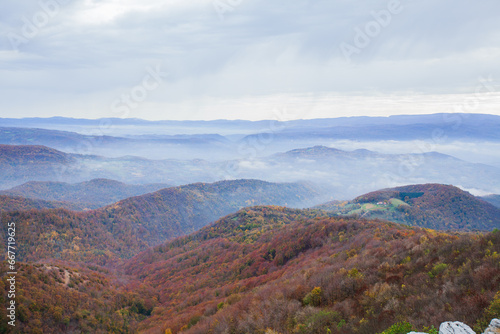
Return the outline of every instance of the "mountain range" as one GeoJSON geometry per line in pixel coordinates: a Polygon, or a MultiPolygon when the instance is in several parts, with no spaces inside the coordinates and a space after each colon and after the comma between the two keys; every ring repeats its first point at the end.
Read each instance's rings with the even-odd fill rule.
{"type": "MultiPolygon", "coordinates": [[[[278,184],[255,180],[234,180],[209,184],[199,183],[162,189],[158,191],[125,199],[99,209],[76,212],[79,208],[76,204],[26,199],[19,197],[0,196],[2,207],[2,221],[15,222],[19,232],[18,242],[24,246],[19,249],[18,258],[23,261],[37,261],[50,258],[101,264],[112,263],[122,258],[129,258],[141,251],[171,239],[194,232],[219,218],[242,208],[257,205],[285,205],[291,207],[306,207],[320,193],[304,183],[278,184]]],[[[485,201],[455,187],[436,184],[423,184],[381,190],[360,196],[351,201],[336,201],[313,207],[314,214],[322,216],[340,216],[387,220],[411,226],[416,226],[440,230],[487,231],[500,227],[500,209],[485,201]]]]}
{"type": "Polygon", "coordinates": [[[198,182],[213,182],[223,179],[259,179],[271,182],[311,182],[323,188],[324,200],[351,198],[370,191],[396,185],[418,183],[431,183],[454,184],[467,189],[475,189],[489,193],[500,193],[500,168],[468,162],[435,152],[411,154],[384,154],[366,150],[347,151],[321,146],[293,150],[283,153],[277,153],[266,157],[224,161],[188,160],[149,160],[137,157],[106,158],[101,156],[70,154],[41,146],[19,146],[1,145],[0,150],[0,188],[7,189],[32,181],[83,182],[98,178],[105,178],[133,184],[162,184],[177,185],[198,182]]]}
{"type": "MultiPolygon", "coordinates": [[[[0,240],[15,240],[15,266],[0,265],[0,291],[12,288],[7,271],[16,269],[16,331],[26,333],[103,333],[192,334],[219,333],[306,334],[405,334],[411,331],[434,333],[442,321],[460,321],[471,325],[481,334],[492,318],[500,318],[500,200],[500,188],[500,116],[471,114],[442,114],[388,117],[358,117],[285,121],[285,113],[275,121],[151,121],[113,118],[96,120],[59,118],[0,119],[0,240]],[[15,238],[8,227],[15,224],[15,238]]],[[[6,323],[8,308],[1,307],[0,333],[13,331],[6,323]]],[[[0,294],[0,305],[8,305],[6,294],[0,294]]],[[[12,262],[5,246],[1,254],[12,262]]]]}
{"type": "Polygon", "coordinates": [[[223,135],[262,133],[272,125],[280,128],[284,128],[300,134],[304,129],[322,129],[343,128],[356,128],[365,130],[369,128],[378,128],[388,126],[395,128],[400,126],[419,125],[414,128],[421,130],[423,126],[453,129],[458,134],[461,126],[474,129],[473,133],[469,131],[468,136],[480,138],[493,137],[498,139],[498,131],[494,132],[488,131],[481,133],[481,129],[487,128],[496,129],[500,123],[500,116],[482,114],[446,113],[444,114],[410,115],[397,115],[385,117],[368,117],[364,116],[315,119],[284,120],[286,115],[273,119],[258,121],[231,120],[195,121],[152,121],[137,119],[104,118],[100,119],[82,119],[58,117],[46,118],[25,118],[21,119],[7,118],[0,118],[0,123],[3,127],[18,128],[34,128],[50,130],[69,131],[81,133],[99,130],[114,133],[120,136],[133,134],[133,129],[144,134],[182,134],[217,133],[223,135]]]}
{"type": "MultiPolygon", "coordinates": [[[[30,206],[33,200],[2,212],[0,221],[16,223],[19,288],[18,306],[21,331],[32,332],[41,327],[44,331],[136,332],[153,333],[264,332],[271,329],[283,333],[321,333],[328,329],[331,333],[378,333],[402,321],[410,328],[423,330],[451,318],[475,325],[478,331],[484,329],[500,304],[500,295],[495,295],[500,279],[498,265],[500,238],[499,208],[455,187],[436,184],[414,185],[382,190],[362,195],[349,202],[341,201],[332,202],[310,209],[294,209],[277,206],[252,206],[262,204],[302,206],[319,193],[305,184],[274,184],[256,180],[234,180],[210,184],[200,183],[168,188],[151,193],[125,199],[99,209],[79,212],[30,206]],[[477,233],[462,231],[475,229],[494,231],[477,233]],[[451,230],[438,232],[427,228],[451,230]]],[[[372,154],[368,152],[336,152],[349,155],[372,154]]],[[[323,154],[322,149],[308,153],[314,156],[323,154]]],[[[4,267],[0,274],[6,278],[4,267]]]]}
{"type": "Polygon", "coordinates": [[[118,157],[140,152],[135,154],[149,159],[176,159],[233,160],[254,156],[261,157],[302,147],[343,145],[344,149],[366,148],[376,143],[384,142],[384,146],[404,145],[404,151],[430,151],[429,147],[451,155],[460,154],[459,158],[470,158],[472,154],[486,163],[500,166],[500,157],[494,153],[500,142],[500,117],[492,115],[470,114],[435,114],[382,117],[351,117],[285,121],[281,119],[253,122],[238,120],[194,121],[148,121],[137,119],[121,119],[111,118],[96,120],[57,118],[0,119],[0,144],[23,145],[44,145],[69,153],[118,157]],[[491,147],[490,152],[481,152],[487,146],[491,147]]]}
{"type": "Polygon", "coordinates": [[[42,182],[32,181],[4,191],[0,191],[0,194],[23,197],[31,199],[41,199],[45,200],[72,203],[84,208],[94,209],[114,203],[120,200],[149,193],[170,187],[166,184],[130,185],[117,181],[106,179],[94,179],[89,181],[75,184],[71,184],[62,182],[52,182],[48,181],[42,182]]]}
{"type": "Polygon", "coordinates": [[[89,331],[95,333],[118,332],[165,333],[324,333],[380,333],[390,327],[402,326],[421,331],[453,318],[474,325],[477,331],[483,331],[500,304],[498,257],[500,250],[500,235],[498,231],[482,234],[441,232],[386,222],[344,217],[329,217],[321,210],[301,210],[272,206],[260,206],[239,210],[192,234],[169,241],[139,254],[112,267],[104,268],[97,265],[68,264],[63,262],[20,264],[19,306],[20,331],[89,331]]]}
{"type": "Polygon", "coordinates": [[[130,152],[142,152],[139,154],[151,157],[166,156],[171,158],[188,150],[195,156],[210,157],[202,153],[208,149],[219,154],[228,149],[230,141],[226,138],[217,134],[169,135],[130,135],[123,137],[100,135],[87,135],[74,132],[33,128],[0,127],[0,144],[17,145],[37,145],[46,146],[69,153],[102,155],[113,157],[130,154],[130,152]],[[168,152],[167,155],[161,152],[168,152]]]}
{"type": "Polygon", "coordinates": [[[17,255],[19,261],[38,261],[45,258],[52,258],[102,264],[122,258],[130,257],[147,248],[178,236],[188,234],[225,215],[247,206],[258,205],[284,205],[302,207],[318,194],[315,190],[303,184],[276,184],[255,180],[237,180],[233,181],[223,181],[211,184],[200,183],[163,189],[159,191],[126,199],[100,209],[78,212],[62,209],[2,212],[2,221],[15,222],[18,232],[17,242],[21,245],[17,255]]]}

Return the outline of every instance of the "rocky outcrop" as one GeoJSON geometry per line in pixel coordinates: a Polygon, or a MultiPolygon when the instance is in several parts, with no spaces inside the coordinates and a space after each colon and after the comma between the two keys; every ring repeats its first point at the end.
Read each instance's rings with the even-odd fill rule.
{"type": "MultiPolygon", "coordinates": [[[[459,322],[445,322],[441,324],[439,330],[439,334],[476,334],[469,326],[463,323],[459,322]]],[[[483,334],[500,334],[500,319],[493,319],[490,323],[489,327],[485,331],[483,334]]],[[[411,332],[407,334],[426,334],[428,333],[416,332],[411,332]]]]}
{"type": "Polygon", "coordinates": [[[500,334],[500,320],[498,319],[493,319],[490,323],[489,327],[485,330],[484,334],[500,334]]]}
{"type": "Polygon", "coordinates": [[[476,334],[469,326],[463,323],[459,322],[446,322],[442,323],[439,329],[439,334],[476,334]]]}

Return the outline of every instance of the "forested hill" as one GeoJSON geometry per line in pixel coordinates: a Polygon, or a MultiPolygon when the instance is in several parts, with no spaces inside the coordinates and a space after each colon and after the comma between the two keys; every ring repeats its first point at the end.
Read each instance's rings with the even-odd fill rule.
{"type": "Polygon", "coordinates": [[[352,201],[338,202],[332,202],[316,207],[321,209],[330,210],[342,215],[355,215],[368,218],[379,218],[406,224],[442,230],[492,230],[500,227],[500,209],[485,201],[453,186],[437,184],[424,184],[420,185],[412,185],[375,191],[358,197],[352,201]]]}
{"type": "Polygon", "coordinates": [[[302,184],[277,184],[254,180],[237,180],[233,181],[223,181],[212,184],[201,183],[165,189],[152,193],[127,199],[100,209],[83,212],[74,212],[62,209],[54,210],[38,210],[3,213],[2,221],[15,221],[18,231],[18,256],[20,261],[36,261],[46,258],[57,258],[103,264],[112,259],[134,256],[140,251],[175,237],[190,233],[219,218],[246,206],[274,204],[278,205],[303,206],[302,201],[310,199],[316,195],[314,190],[302,184]]]}
{"type": "MultiPolygon", "coordinates": [[[[447,320],[459,320],[473,326],[480,334],[500,309],[500,296],[497,292],[500,281],[500,232],[478,233],[440,232],[388,222],[346,217],[329,217],[325,211],[314,209],[300,210],[274,206],[249,207],[227,216],[189,235],[177,238],[147,250],[108,269],[96,266],[142,249],[140,230],[121,222],[120,211],[125,207],[133,209],[134,198],[87,214],[63,210],[36,210],[3,214],[2,223],[7,218],[17,222],[19,259],[39,260],[43,263],[19,263],[17,307],[19,314],[17,328],[22,332],[85,332],[98,333],[123,332],[204,334],[209,333],[328,333],[337,334],[360,333],[371,334],[380,333],[397,322],[422,332],[447,320]],[[90,264],[59,261],[50,257],[68,260],[84,260],[90,264]]],[[[205,196],[237,186],[250,185],[254,181],[242,180],[219,184],[184,186],[181,192],[205,196]]],[[[155,195],[164,200],[171,198],[162,191],[155,195]]],[[[197,205],[193,198],[183,205],[197,205]]],[[[0,288],[8,286],[5,280],[0,280],[0,288]]],[[[0,273],[5,278],[6,264],[0,273]]],[[[1,309],[0,316],[5,317],[6,310],[1,309]]],[[[0,302],[5,302],[5,296],[0,296],[0,302]]]]}
{"type": "Polygon", "coordinates": [[[31,145],[27,146],[17,145],[0,145],[0,189],[4,189],[10,187],[15,186],[34,179],[39,180],[58,180],[61,176],[64,167],[75,163],[75,158],[71,155],[43,146],[35,146],[31,145]]]}
{"type": "Polygon", "coordinates": [[[44,146],[20,145],[4,145],[0,144],[0,165],[5,166],[11,164],[29,164],[52,163],[66,163],[71,161],[71,155],[44,146]]]}
{"type": "Polygon", "coordinates": [[[35,181],[29,182],[5,191],[1,191],[0,194],[14,195],[28,198],[45,200],[70,202],[91,209],[96,209],[130,197],[137,196],[156,191],[170,187],[170,185],[164,184],[130,185],[117,181],[106,179],[94,179],[89,181],[73,184],[62,182],[52,182],[48,181],[42,182],[35,181]]]}
{"type": "Polygon", "coordinates": [[[450,234],[392,223],[344,217],[327,217],[319,210],[294,210],[277,207],[252,207],[228,216],[193,234],[179,238],[145,252],[127,261],[124,268],[128,274],[133,275],[142,283],[134,286],[157,296],[152,315],[140,324],[138,330],[147,333],[184,333],[188,334],[221,333],[331,333],[379,333],[395,323],[407,321],[415,329],[422,329],[451,319],[463,321],[483,330],[500,301],[500,295],[494,300],[500,281],[498,262],[500,250],[500,235],[498,231],[485,234],[450,234]]]}
{"type": "Polygon", "coordinates": [[[49,209],[62,208],[70,210],[81,210],[84,208],[77,204],[67,202],[53,201],[49,201],[33,199],[29,199],[17,196],[12,196],[0,195],[0,211],[23,211],[37,209],[49,209]]]}

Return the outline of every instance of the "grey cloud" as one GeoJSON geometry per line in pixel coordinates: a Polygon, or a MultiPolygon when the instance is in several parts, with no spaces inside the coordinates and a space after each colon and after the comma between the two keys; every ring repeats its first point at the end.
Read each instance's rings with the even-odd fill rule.
{"type": "MultiPolygon", "coordinates": [[[[4,37],[0,43],[0,98],[9,100],[9,106],[17,112],[29,109],[22,97],[35,94],[42,109],[49,109],[62,99],[70,106],[74,100],[74,111],[85,101],[105,113],[109,103],[121,92],[131,88],[142,78],[146,67],[161,63],[170,73],[168,80],[150,99],[155,104],[184,100],[188,103],[207,96],[219,98],[273,94],[299,94],[307,92],[337,92],[341,94],[407,91],[438,93],[468,92],[473,88],[479,75],[500,75],[497,64],[500,36],[499,3],[495,0],[475,2],[468,0],[409,1],[401,0],[402,12],[392,16],[390,23],[347,63],[339,47],[342,43],[353,43],[356,27],[363,29],[367,23],[374,20],[371,13],[387,9],[390,1],[302,0],[291,2],[283,1],[244,0],[220,20],[211,0],[187,2],[171,1],[151,1],[152,8],[125,12],[111,19],[98,23],[84,23],[85,8],[93,1],[74,0],[65,5],[36,36],[20,47],[17,53],[13,51],[6,37],[9,32],[20,32],[23,24],[21,17],[31,17],[41,8],[37,2],[22,3],[10,0],[4,2],[0,17],[0,28],[4,37]]],[[[130,6],[142,3],[130,0],[122,2],[130,6]]],[[[107,0],[93,3],[103,6],[113,1],[107,0]]],[[[69,111],[54,110],[54,114],[71,113],[69,111]]],[[[151,112],[149,118],[161,117],[151,112]]]]}

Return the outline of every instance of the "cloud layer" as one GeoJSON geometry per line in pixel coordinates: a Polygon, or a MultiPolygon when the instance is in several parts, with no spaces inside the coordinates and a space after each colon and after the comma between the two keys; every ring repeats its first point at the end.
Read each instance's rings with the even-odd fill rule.
{"type": "Polygon", "coordinates": [[[458,104],[463,97],[448,94],[473,94],[480,85],[480,77],[491,79],[488,101],[471,112],[495,112],[493,106],[498,100],[500,70],[498,63],[500,52],[500,5],[499,1],[442,0],[402,1],[332,0],[263,1],[259,0],[56,0],[26,1],[4,0],[0,13],[0,94],[3,104],[0,117],[39,116],[63,116],[96,118],[114,116],[153,119],[204,119],[227,118],[259,119],[272,117],[273,110],[294,101],[303,106],[299,114],[309,117],[331,117],[355,114],[389,114],[421,112],[425,104],[405,110],[391,107],[390,98],[422,100],[422,94],[439,111],[446,111],[441,102],[455,96],[458,104]],[[167,73],[157,87],[144,87],[144,79],[153,67],[167,73]],[[365,103],[361,108],[349,108],[359,95],[365,103]],[[384,101],[374,109],[373,101],[384,101]]]}

